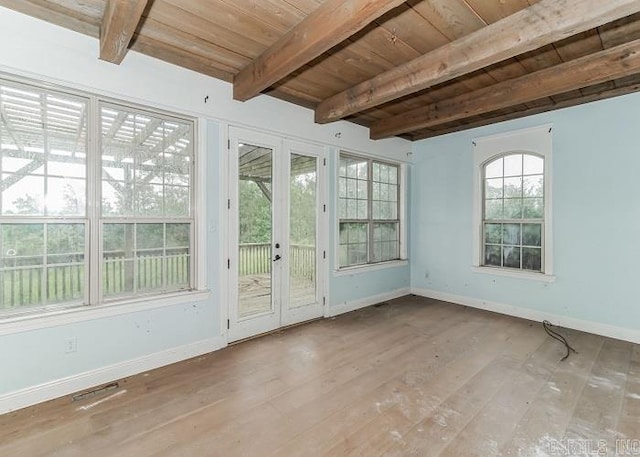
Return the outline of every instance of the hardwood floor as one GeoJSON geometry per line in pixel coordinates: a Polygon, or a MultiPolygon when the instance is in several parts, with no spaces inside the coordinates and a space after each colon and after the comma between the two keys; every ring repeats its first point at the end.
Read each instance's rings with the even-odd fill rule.
{"type": "Polygon", "coordinates": [[[120,381],[119,389],[76,403],[65,397],[0,417],[0,456],[226,456],[504,456],[589,455],[568,452],[570,446],[607,446],[608,455],[613,455],[617,445],[634,445],[623,440],[640,439],[640,346],[570,330],[561,330],[578,352],[561,363],[565,347],[546,335],[538,323],[411,296],[335,318],[315,322],[232,346],[227,349],[120,381]]]}

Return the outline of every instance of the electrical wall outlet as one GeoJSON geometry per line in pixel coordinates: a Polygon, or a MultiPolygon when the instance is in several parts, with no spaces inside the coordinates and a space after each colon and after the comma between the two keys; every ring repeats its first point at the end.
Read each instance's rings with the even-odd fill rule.
{"type": "Polygon", "coordinates": [[[64,352],[68,354],[69,353],[73,353],[77,352],[77,337],[72,337],[70,338],[66,338],[64,341],[64,352]]]}

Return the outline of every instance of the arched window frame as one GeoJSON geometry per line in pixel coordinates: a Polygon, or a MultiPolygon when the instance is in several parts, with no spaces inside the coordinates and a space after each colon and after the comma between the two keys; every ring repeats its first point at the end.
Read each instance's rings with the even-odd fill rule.
{"type": "Polygon", "coordinates": [[[483,186],[482,244],[481,264],[487,266],[544,273],[544,157],[533,151],[517,151],[505,152],[492,156],[481,165],[483,186]],[[525,196],[525,180],[533,182],[541,178],[542,182],[539,195],[525,196]],[[501,187],[491,187],[493,194],[487,195],[490,180],[501,187]],[[542,165],[542,167],[527,171],[527,161],[530,167],[542,165]],[[538,163],[532,164],[527,158],[538,159],[538,163]],[[495,165],[500,165],[500,172],[495,174],[495,165]],[[489,202],[500,204],[492,208],[488,206],[489,202]],[[511,182],[511,193],[508,192],[508,182],[511,182]],[[519,187],[518,192],[513,192],[514,185],[519,187]],[[494,168],[493,174],[489,175],[490,168],[494,168]],[[507,170],[509,166],[515,170],[511,172],[507,170]],[[507,258],[507,253],[512,254],[511,258],[507,258]],[[493,256],[487,254],[493,250],[493,256]],[[494,263],[489,262],[490,257],[494,263]],[[510,234],[512,239],[508,240],[510,234]],[[510,209],[508,203],[512,205],[510,209]]]}
{"type": "Polygon", "coordinates": [[[550,124],[537,127],[514,131],[475,139],[472,143],[474,155],[474,185],[473,258],[472,263],[474,271],[483,273],[546,281],[553,281],[553,254],[552,223],[552,133],[553,129],[550,124]],[[508,156],[513,154],[529,154],[541,157],[544,161],[544,208],[542,222],[542,267],[541,272],[516,268],[497,266],[484,266],[484,204],[485,166],[498,158],[508,156]]]}

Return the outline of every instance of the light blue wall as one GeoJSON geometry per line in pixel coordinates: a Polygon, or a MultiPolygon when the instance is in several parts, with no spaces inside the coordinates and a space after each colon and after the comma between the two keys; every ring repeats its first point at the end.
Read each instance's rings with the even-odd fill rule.
{"type": "Polygon", "coordinates": [[[331,306],[336,306],[353,304],[365,299],[390,293],[399,289],[409,288],[409,265],[404,266],[400,266],[362,273],[356,273],[345,276],[332,276],[331,284],[330,301],[331,306]]]}
{"type": "Polygon", "coordinates": [[[353,274],[343,275],[336,275],[335,269],[338,263],[336,257],[336,247],[338,233],[337,226],[336,200],[337,184],[337,160],[339,152],[336,148],[330,155],[329,164],[330,228],[329,256],[330,260],[330,286],[329,305],[335,307],[354,304],[372,297],[381,296],[402,289],[408,289],[410,285],[409,265],[389,267],[380,270],[360,272],[352,270],[353,274]]]}
{"type": "Polygon", "coordinates": [[[412,221],[411,230],[411,286],[530,309],[630,329],[640,329],[640,307],[638,303],[638,282],[640,268],[640,93],[625,96],[417,142],[413,149],[412,221]],[[471,142],[474,138],[548,123],[553,123],[553,158],[552,162],[554,263],[556,282],[548,283],[475,273],[471,270],[472,256],[473,159],[471,142]]]}
{"type": "Polygon", "coordinates": [[[207,253],[207,282],[212,291],[210,300],[177,306],[171,306],[43,329],[0,336],[0,395],[54,380],[78,374],[218,336],[220,332],[219,303],[217,281],[220,264],[220,247],[217,240],[219,227],[218,214],[220,173],[219,124],[208,122],[208,131],[206,196],[207,216],[207,247],[201,250],[207,253]],[[77,336],[78,348],[76,353],[64,354],[64,339],[77,336]]]}
{"type": "Polygon", "coordinates": [[[213,300],[209,302],[159,308],[147,311],[38,330],[1,336],[0,365],[2,369],[0,380],[0,395],[59,379],[79,374],[206,339],[212,336],[212,329],[219,327],[213,300]],[[64,354],[64,338],[78,337],[78,352],[64,354]]]}

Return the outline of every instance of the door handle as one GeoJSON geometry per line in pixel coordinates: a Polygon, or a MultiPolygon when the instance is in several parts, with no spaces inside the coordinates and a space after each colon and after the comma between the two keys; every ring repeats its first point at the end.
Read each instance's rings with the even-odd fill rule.
{"type": "Polygon", "coordinates": [[[273,260],[274,262],[280,260],[281,258],[282,257],[278,254],[276,254],[275,258],[273,260]]]}

